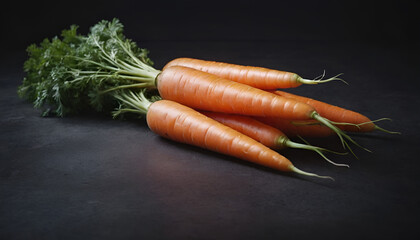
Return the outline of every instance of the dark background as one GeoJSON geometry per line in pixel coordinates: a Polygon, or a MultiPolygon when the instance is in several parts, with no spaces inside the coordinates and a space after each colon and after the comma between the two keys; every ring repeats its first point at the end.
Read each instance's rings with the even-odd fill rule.
{"type": "MultiPolygon", "coordinates": [[[[299,239],[397,239],[418,234],[419,198],[418,156],[419,136],[419,18],[413,1],[220,1],[160,1],[150,2],[121,0],[117,1],[42,1],[5,3],[1,11],[0,106],[2,115],[0,127],[0,239],[9,239],[299,239]],[[101,20],[118,17],[125,26],[125,34],[144,48],[149,48],[157,69],[175,57],[191,57],[267,67],[295,72],[307,78],[317,77],[325,68],[328,76],[343,72],[349,86],[337,82],[316,86],[304,86],[289,91],[323,100],[358,111],[373,119],[389,116],[394,121],[380,123],[387,129],[401,131],[403,135],[389,135],[378,132],[352,136],[361,144],[371,149],[373,153],[356,150],[359,160],[351,156],[330,156],[334,161],[351,164],[350,170],[329,165],[314,153],[292,150],[282,152],[301,169],[335,177],[335,182],[322,181],[273,171],[201,149],[171,142],[157,136],[148,129],[144,121],[116,121],[107,117],[95,115],[64,118],[41,118],[38,111],[17,97],[16,89],[24,76],[22,65],[26,58],[25,49],[29,44],[53,37],[72,24],[79,25],[81,33],[87,33],[89,27],[101,20]]],[[[324,139],[311,139],[311,143],[340,150],[336,137],[324,139]]]]}
{"type": "Polygon", "coordinates": [[[79,25],[82,32],[86,32],[90,26],[103,19],[119,18],[126,26],[126,34],[139,42],[172,41],[275,41],[279,43],[283,41],[329,42],[360,42],[378,45],[389,44],[403,45],[419,43],[417,8],[413,1],[276,1],[269,1],[265,0],[255,1],[246,0],[239,1],[214,0],[209,2],[193,1],[136,1],[122,0],[117,2],[113,1],[76,1],[64,2],[54,1],[34,1],[23,4],[16,1],[8,1],[3,8],[1,16],[2,40],[7,42],[7,50],[20,50],[33,42],[38,42],[47,37],[53,37],[72,24],[79,25]]]}

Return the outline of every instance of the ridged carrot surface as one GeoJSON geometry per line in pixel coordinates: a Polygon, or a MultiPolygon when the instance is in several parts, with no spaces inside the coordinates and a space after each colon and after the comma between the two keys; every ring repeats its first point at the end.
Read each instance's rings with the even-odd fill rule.
{"type": "Polygon", "coordinates": [[[166,67],[158,76],[157,81],[158,91],[162,98],[178,102],[195,109],[220,112],[257,116],[272,116],[287,119],[304,120],[311,119],[315,109],[307,104],[301,102],[276,95],[250,86],[225,79],[218,76],[187,67],[178,66],[166,67]]]}
{"type": "Polygon", "coordinates": [[[190,108],[175,102],[166,100],[161,100],[150,105],[147,114],[147,123],[150,129],[159,135],[178,142],[190,144],[217,152],[232,156],[268,167],[282,171],[292,171],[292,164],[288,159],[258,142],[190,108]]]}
{"type": "Polygon", "coordinates": [[[172,66],[181,66],[188,67],[213,74],[227,79],[249,85],[257,88],[264,89],[293,88],[302,85],[300,81],[302,78],[298,75],[294,73],[284,71],[274,70],[262,67],[246,66],[227,63],[187,58],[178,58],[168,62],[164,68],[165,69],[172,66]]]}
{"type": "Polygon", "coordinates": [[[306,97],[300,96],[282,91],[271,91],[280,96],[299,101],[307,104],[315,108],[315,109],[319,114],[328,119],[335,122],[342,122],[356,124],[367,123],[358,126],[360,127],[349,125],[343,125],[337,126],[341,129],[345,131],[358,132],[369,132],[375,130],[375,124],[371,122],[369,118],[359,113],[323,102],[306,97]]]}
{"type": "Polygon", "coordinates": [[[224,154],[264,166],[282,171],[294,172],[303,175],[324,178],[333,178],[326,176],[321,176],[303,171],[295,167],[288,159],[253,139],[237,131],[214,120],[191,108],[170,100],[159,100],[151,103],[144,95],[144,91],[136,92],[129,91],[115,97],[122,105],[114,114],[115,117],[124,112],[145,114],[147,123],[151,130],[161,136],[178,142],[192,145],[224,154]]]}
{"type": "Polygon", "coordinates": [[[338,154],[343,154],[326,149],[306,144],[303,144],[291,141],[283,132],[278,129],[267,124],[265,124],[251,117],[229,114],[212,112],[204,111],[203,114],[227,126],[256,140],[266,146],[272,149],[279,150],[286,148],[292,148],[309,150],[317,152],[321,156],[327,161],[337,166],[344,166],[349,167],[345,164],[338,164],[332,161],[325,156],[322,152],[332,152],[338,154]]]}
{"type": "Polygon", "coordinates": [[[321,125],[316,121],[311,120],[303,122],[305,124],[299,124],[299,121],[293,121],[288,119],[282,119],[270,117],[266,117],[264,118],[258,118],[256,119],[268,125],[269,125],[278,129],[290,137],[300,136],[303,137],[325,137],[330,136],[336,134],[331,129],[325,126],[321,125]],[[297,122],[298,125],[294,124],[294,122],[297,122]]]}
{"type": "Polygon", "coordinates": [[[237,115],[204,111],[203,114],[211,118],[244,134],[258,141],[268,147],[274,149],[282,149],[288,147],[283,143],[282,138],[287,139],[286,135],[279,130],[273,127],[263,123],[255,119],[250,117],[237,115]]]}

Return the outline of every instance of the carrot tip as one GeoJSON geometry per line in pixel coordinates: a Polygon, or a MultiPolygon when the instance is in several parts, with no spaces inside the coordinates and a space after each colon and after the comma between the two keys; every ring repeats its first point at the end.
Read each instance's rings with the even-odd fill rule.
{"type": "Polygon", "coordinates": [[[320,178],[327,179],[331,179],[329,180],[335,181],[335,179],[329,176],[322,176],[314,173],[310,173],[299,169],[294,166],[292,166],[290,167],[291,171],[292,171],[301,175],[320,178]]]}
{"type": "Polygon", "coordinates": [[[325,156],[322,152],[322,151],[335,153],[340,154],[347,154],[345,153],[340,153],[336,152],[326,149],[323,148],[310,145],[309,143],[300,136],[297,136],[301,138],[301,140],[305,142],[305,144],[296,143],[291,141],[288,139],[284,141],[285,145],[292,148],[302,149],[311,150],[316,152],[324,159],[328,162],[336,166],[343,167],[348,167],[349,169],[349,165],[336,163],[331,160],[325,156]]]}
{"type": "Polygon", "coordinates": [[[375,124],[375,129],[378,130],[391,134],[397,134],[401,135],[403,133],[400,132],[390,131],[380,127],[376,125],[375,124]]]}
{"type": "MultiPolygon", "coordinates": [[[[364,125],[365,124],[374,123],[381,121],[392,121],[392,119],[390,118],[382,118],[378,119],[362,123],[358,124],[358,126],[364,125]]],[[[399,132],[387,130],[378,126],[375,124],[375,129],[378,130],[391,134],[401,134],[401,132],[399,132]]]]}
{"type": "Polygon", "coordinates": [[[337,74],[337,75],[327,79],[323,79],[325,75],[325,69],[322,75],[317,77],[313,79],[308,79],[298,78],[298,82],[302,83],[303,84],[315,84],[324,83],[337,80],[342,82],[346,84],[347,85],[349,85],[346,81],[338,77],[344,74],[343,73],[337,74]]]}
{"type": "Polygon", "coordinates": [[[384,120],[388,121],[392,121],[392,119],[390,118],[382,118],[374,120],[361,123],[355,125],[358,126],[364,125],[366,124],[375,123],[381,121],[386,121],[384,120]]]}
{"type": "Polygon", "coordinates": [[[314,111],[311,116],[314,119],[318,121],[324,125],[328,127],[335,132],[340,139],[341,142],[344,148],[347,148],[357,159],[357,157],[352,150],[349,145],[344,139],[345,138],[346,139],[355,145],[363,149],[368,152],[373,152],[368,149],[360,145],[349,136],[342,131],[331,123],[331,121],[321,116],[316,112],[314,111]]]}

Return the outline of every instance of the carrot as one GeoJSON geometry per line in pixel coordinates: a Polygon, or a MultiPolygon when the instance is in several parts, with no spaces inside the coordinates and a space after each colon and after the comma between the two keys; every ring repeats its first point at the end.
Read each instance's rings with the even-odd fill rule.
{"type": "Polygon", "coordinates": [[[202,110],[254,116],[266,117],[271,116],[285,119],[302,120],[314,119],[334,131],[339,137],[343,145],[351,151],[350,147],[344,138],[360,147],[356,142],[334,125],[327,119],[318,114],[313,106],[291,99],[285,98],[269,92],[246,85],[225,79],[218,76],[187,67],[177,66],[173,66],[164,69],[157,77],[155,82],[160,96],[164,99],[175,101],[195,109],[202,110]]]}
{"type": "Polygon", "coordinates": [[[271,117],[258,117],[257,120],[263,123],[278,129],[286,134],[287,136],[292,137],[300,136],[303,137],[325,137],[333,135],[335,133],[331,129],[325,126],[321,125],[316,121],[308,121],[302,122],[286,119],[282,119],[271,117]]]}
{"type": "Polygon", "coordinates": [[[283,71],[274,70],[261,67],[245,66],[233,64],[188,58],[178,58],[167,63],[164,69],[173,66],[181,66],[188,67],[213,74],[227,79],[245,84],[261,89],[293,88],[305,84],[315,84],[333,81],[334,80],[339,80],[344,81],[337,76],[323,80],[322,79],[314,80],[304,79],[295,73],[283,71]]]}
{"type": "Polygon", "coordinates": [[[390,133],[396,133],[384,129],[374,124],[374,122],[387,119],[385,118],[373,121],[367,117],[359,113],[343,108],[309,98],[289,93],[282,91],[271,91],[280,96],[299,101],[307,104],[315,108],[318,113],[329,120],[337,123],[339,128],[345,131],[354,132],[370,132],[375,130],[379,130],[390,133]],[[343,122],[347,124],[338,124],[343,122]]]}
{"type": "Polygon", "coordinates": [[[253,139],[230,128],[200,113],[193,109],[170,100],[159,100],[152,103],[145,98],[142,91],[135,93],[130,91],[130,93],[114,95],[127,108],[121,108],[114,112],[114,116],[122,113],[126,111],[146,114],[146,120],[148,125],[151,130],[161,136],[175,141],[192,145],[235,157],[244,160],[281,171],[294,172],[303,175],[324,178],[333,178],[326,176],[321,176],[303,171],[295,167],[288,159],[253,139]]]}
{"type": "Polygon", "coordinates": [[[316,152],[321,155],[324,159],[333,164],[339,166],[349,166],[345,164],[338,164],[333,162],[325,156],[322,152],[334,152],[329,150],[322,148],[304,144],[297,143],[292,141],[280,130],[263,123],[253,118],[245,116],[205,111],[201,113],[229,127],[258,141],[268,147],[272,149],[279,150],[286,148],[294,148],[312,150],[316,152]]]}
{"type": "Polygon", "coordinates": [[[304,103],[278,96],[274,94],[243,84],[235,82],[207,73],[187,67],[177,66],[172,66],[163,70],[157,79],[157,86],[160,96],[164,99],[172,100],[186,105],[195,109],[236,114],[259,116],[274,116],[279,118],[304,120],[309,119],[315,110],[314,108],[304,103]]]}
{"type": "Polygon", "coordinates": [[[85,108],[102,111],[113,101],[107,96],[117,90],[128,89],[157,88],[162,98],[175,101],[196,109],[259,116],[272,116],[300,120],[315,119],[334,130],[338,135],[344,146],[348,146],[343,137],[356,144],[353,140],[336,127],[329,121],[318,114],[312,106],[285,98],[250,86],[225,79],[214,75],[190,68],[179,66],[166,67],[162,72],[151,66],[152,61],[147,58],[147,51],[139,48],[132,42],[122,35],[122,26],[119,21],[115,20],[111,22],[102,22],[91,29],[91,34],[87,37],[77,35],[75,27],[65,33],[63,42],[57,38],[54,43],[46,41],[39,50],[36,46],[31,49],[34,58],[27,62],[28,77],[19,91],[21,96],[25,96],[33,102],[35,107],[48,109],[42,114],[49,114],[50,110],[57,115],[62,116],[68,113],[77,113],[85,108]],[[40,68],[38,63],[45,61],[43,52],[47,53],[54,52],[54,58],[48,68],[40,68]],[[82,95],[87,97],[78,97],[82,95]]]}

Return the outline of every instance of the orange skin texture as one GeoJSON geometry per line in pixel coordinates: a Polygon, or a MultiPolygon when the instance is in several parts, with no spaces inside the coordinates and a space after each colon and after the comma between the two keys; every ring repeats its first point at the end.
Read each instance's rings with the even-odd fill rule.
{"type": "Polygon", "coordinates": [[[204,72],[190,68],[179,66],[173,66],[164,69],[157,77],[157,86],[160,96],[164,99],[175,101],[195,109],[208,111],[264,117],[269,116],[287,119],[306,120],[311,118],[311,114],[316,110],[307,104],[294,100],[279,96],[275,94],[243,84],[232,81],[204,72]]]}
{"type": "Polygon", "coordinates": [[[230,114],[221,113],[213,112],[201,112],[205,115],[221,123],[258,141],[268,147],[272,149],[276,149],[278,150],[287,147],[283,145],[278,140],[282,137],[286,138],[285,134],[279,130],[275,128],[250,117],[230,114]]]}
{"type": "Polygon", "coordinates": [[[160,100],[150,105],[146,117],[149,128],[154,132],[163,137],[179,142],[189,144],[231,156],[281,171],[291,171],[292,164],[288,159],[253,139],[202,114],[193,109],[172,101],[166,100],[160,100]]]}
{"type": "Polygon", "coordinates": [[[270,117],[264,118],[255,118],[263,123],[264,123],[280,130],[289,137],[301,136],[302,137],[325,137],[335,135],[335,133],[329,128],[323,125],[319,125],[317,121],[313,120],[305,121],[305,123],[314,123],[314,125],[300,125],[298,126],[293,124],[292,122],[300,122],[298,121],[290,120],[286,119],[282,119],[270,117]]]}
{"type": "Polygon", "coordinates": [[[167,63],[164,69],[173,66],[181,66],[188,67],[213,74],[223,78],[242,83],[256,88],[263,89],[293,88],[302,85],[298,80],[299,76],[294,73],[269,69],[261,67],[247,66],[211,61],[188,58],[178,58],[167,63]]]}
{"type": "MultiPolygon", "coordinates": [[[[281,91],[272,91],[277,95],[303,102],[315,108],[316,111],[322,116],[332,121],[337,122],[342,122],[349,123],[358,124],[371,121],[370,119],[363,115],[359,113],[336,106],[309,98],[281,91]]],[[[367,123],[359,126],[361,127],[359,128],[355,126],[345,125],[336,126],[345,131],[356,132],[369,132],[375,130],[375,123],[367,123]]]]}

